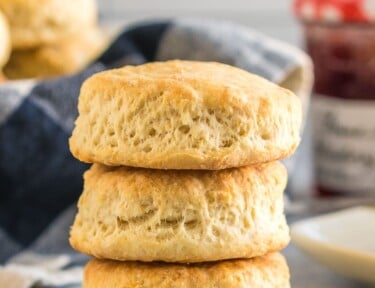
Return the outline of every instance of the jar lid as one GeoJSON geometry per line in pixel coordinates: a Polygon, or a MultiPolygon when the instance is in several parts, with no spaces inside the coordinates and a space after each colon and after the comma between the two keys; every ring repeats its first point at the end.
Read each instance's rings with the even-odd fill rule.
{"type": "Polygon", "coordinates": [[[294,11],[297,17],[304,21],[325,22],[331,23],[350,22],[364,23],[375,22],[375,0],[294,0],[294,11]]]}

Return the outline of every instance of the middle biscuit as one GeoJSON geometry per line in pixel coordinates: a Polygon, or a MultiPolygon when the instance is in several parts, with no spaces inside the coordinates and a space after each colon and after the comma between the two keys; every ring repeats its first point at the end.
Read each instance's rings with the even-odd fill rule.
{"type": "Polygon", "coordinates": [[[79,211],[71,231],[70,243],[75,249],[98,258],[125,260],[180,262],[200,262],[239,258],[251,258],[282,249],[289,241],[289,232],[283,212],[283,193],[287,180],[287,173],[283,165],[277,162],[265,164],[217,171],[165,171],[120,167],[111,167],[95,164],[85,174],[84,191],[79,201],[79,211]]]}

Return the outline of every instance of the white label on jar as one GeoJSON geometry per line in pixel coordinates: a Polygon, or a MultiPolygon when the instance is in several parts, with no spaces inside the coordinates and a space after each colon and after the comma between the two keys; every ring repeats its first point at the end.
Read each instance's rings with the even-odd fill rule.
{"type": "Polygon", "coordinates": [[[315,156],[316,173],[317,181],[323,187],[339,191],[353,193],[363,193],[375,195],[375,101],[363,100],[363,101],[334,98],[321,95],[315,95],[312,104],[312,109],[315,156]]]}

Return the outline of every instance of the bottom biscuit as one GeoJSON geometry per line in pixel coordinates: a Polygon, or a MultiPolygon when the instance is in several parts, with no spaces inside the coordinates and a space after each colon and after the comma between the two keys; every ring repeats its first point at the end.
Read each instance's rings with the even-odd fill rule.
{"type": "Polygon", "coordinates": [[[193,288],[202,288],[206,287],[215,288],[234,288],[257,287],[283,288],[290,287],[289,278],[289,270],[286,262],[283,256],[279,253],[275,253],[264,256],[246,260],[230,260],[219,262],[186,265],[180,264],[128,262],[119,262],[107,260],[91,260],[86,266],[84,271],[83,288],[156,288],[170,288],[174,287],[193,288]]]}

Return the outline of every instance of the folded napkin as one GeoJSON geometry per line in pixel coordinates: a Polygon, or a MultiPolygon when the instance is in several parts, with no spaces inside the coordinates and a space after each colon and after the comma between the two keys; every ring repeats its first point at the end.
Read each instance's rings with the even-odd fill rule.
{"type": "MultiPolygon", "coordinates": [[[[47,286],[66,285],[73,285],[80,282],[80,272],[75,266],[81,266],[87,259],[83,257],[79,258],[67,245],[68,231],[74,213],[74,208],[65,209],[76,202],[82,190],[82,174],[89,166],[73,159],[69,152],[68,141],[77,113],[77,100],[80,86],[85,79],[96,72],[129,64],[139,64],[150,61],[159,61],[173,59],[216,61],[236,66],[260,75],[292,90],[306,103],[310,92],[312,80],[312,71],[310,59],[297,48],[270,38],[255,31],[232,23],[192,19],[181,19],[172,21],[162,21],[139,24],[128,27],[96,62],[83,72],[73,76],[43,81],[26,81],[12,82],[0,86],[0,263],[4,265],[0,270],[0,284],[12,280],[15,286],[7,285],[7,287],[30,287],[36,283],[47,286]],[[52,222],[61,213],[60,218],[52,222]]],[[[288,167],[291,172],[293,162],[289,162],[288,167]]]]}

